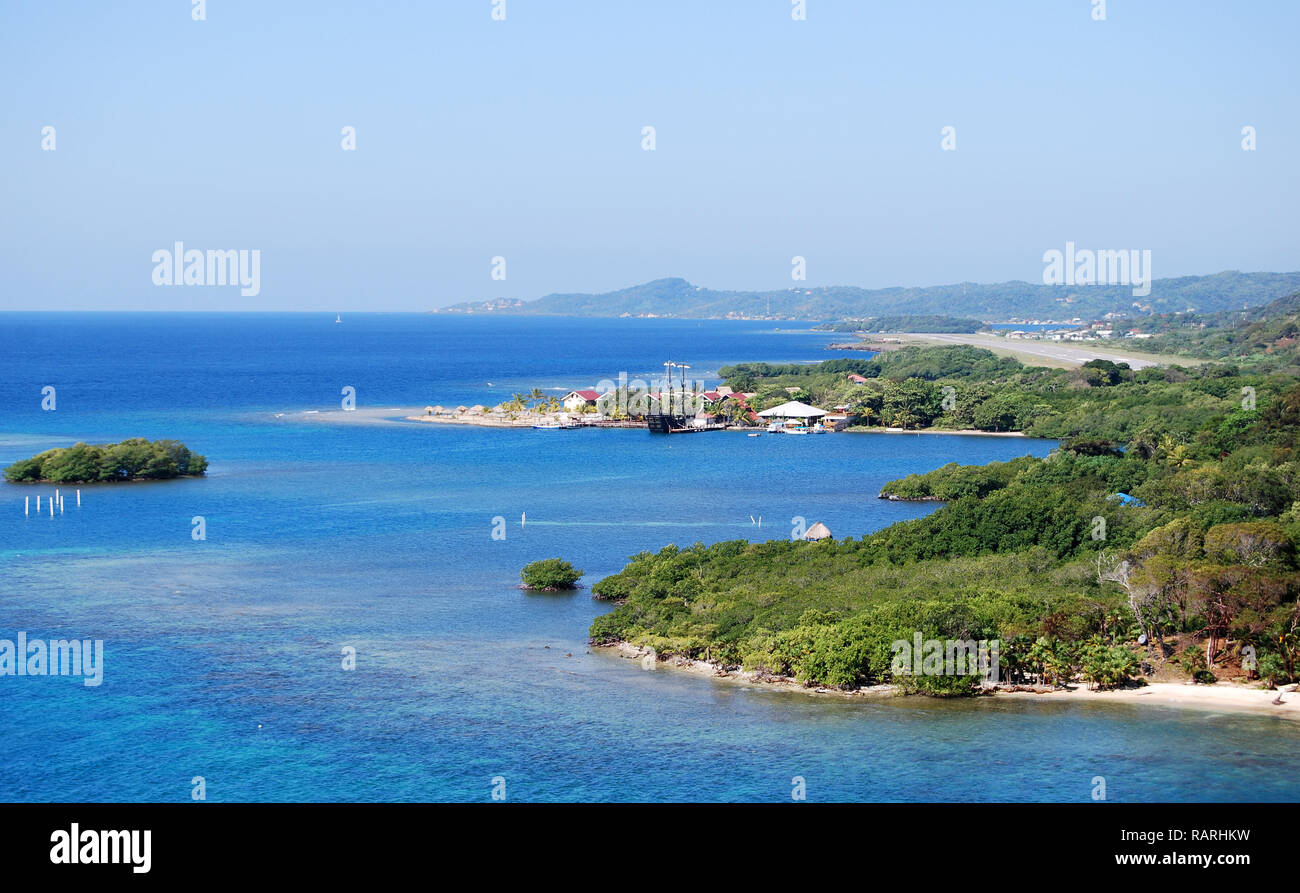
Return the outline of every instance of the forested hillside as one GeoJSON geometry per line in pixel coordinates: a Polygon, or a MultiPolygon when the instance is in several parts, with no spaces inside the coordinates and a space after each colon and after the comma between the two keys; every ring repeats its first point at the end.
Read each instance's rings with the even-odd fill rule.
{"type": "MultiPolygon", "coordinates": [[[[886,485],[881,497],[944,500],[937,512],[854,539],[674,546],[632,557],[625,570],[596,584],[592,592],[619,605],[590,627],[594,643],[625,642],[818,684],[850,688],[885,681],[938,695],[976,692],[976,675],[899,676],[891,667],[891,644],[920,632],[928,639],[1001,640],[1003,679],[1054,684],[1077,678],[1102,687],[1141,678],[1260,679],[1272,685],[1300,679],[1300,576],[1295,555],[1300,533],[1300,358],[1295,347],[1273,339],[1270,350],[1248,353],[1241,362],[1135,371],[1101,361],[1076,371],[1030,368],[967,346],[906,350],[867,360],[840,360],[812,366],[740,365],[726,370],[729,382],[758,390],[758,401],[781,399],[793,385],[810,399],[851,403],[870,423],[1021,431],[1066,439],[1052,455],[976,467],[951,465],[886,485]]],[[[1277,332],[1278,318],[1244,323],[1277,332]]]]}
{"type": "Polygon", "coordinates": [[[989,284],[969,283],[922,287],[868,289],[851,286],[813,287],[800,286],[768,291],[718,290],[697,286],[682,278],[667,278],[600,294],[565,293],[527,301],[508,299],[466,302],[439,309],[433,312],[615,317],[649,315],[688,318],[723,318],[732,316],[826,321],[856,319],[886,315],[959,315],[988,321],[1037,318],[1054,320],[1095,319],[1107,313],[1166,313],[1193,311],[1204,313],[1261,305],[1300,289],[1300,273],[1247,273],[1229,271],[1207,276],[1155,279],[1148,297],[1134,298],[1132,285],[1053,286],[1020,281],[989,284]]]}

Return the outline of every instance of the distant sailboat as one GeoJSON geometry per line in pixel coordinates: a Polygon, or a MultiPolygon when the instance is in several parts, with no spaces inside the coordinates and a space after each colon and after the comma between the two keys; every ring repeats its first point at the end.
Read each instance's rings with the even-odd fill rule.
{"type": "Polygon", "coordinates": [[[337,323],[341,323],[341,313],[340,315],[336,315],[336,319],[335,322],[337,323]]]}

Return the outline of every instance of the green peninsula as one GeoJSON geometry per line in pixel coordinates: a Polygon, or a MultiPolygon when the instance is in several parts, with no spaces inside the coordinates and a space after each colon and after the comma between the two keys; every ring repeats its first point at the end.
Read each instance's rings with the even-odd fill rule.
{"type": "MultiPolygon", "coordinates": [[[[747,364],[726,369],[729,384],[758,392],[757,402],[789,399],[789,387],[799,387],[799,399],[843,402],[869,425],[1019,431],[1063,440],[1051,455],[980,466],[949,465],[860,496],[944,501],[935,513],[857,538],[677,546],[633,556],[624,570],[593,585],[593,594],[618,605],[590,625],[595,645],[625,643],[674,655],[845,690],[883,682],[934,695],[971,694],[980,690],[978,675],[899,675],[892,664],[896,642],[924,639],[1000,641],[1001,681],[1051,686],[1076,679],[1104,689],[1138,680],[1283,684],[1300,680],[1300,501],[1300,353],[1293,300],[1277,304],[1277,319],[1247,321],[1249,350],[1192,368],[1155,367],[1138,371],[1100,361],[1078,370],[1034,369],[971,347],[910,349],[874,358],[796,367],[747,364]]],[[[1241,343],[1229,325],[1205,330],[1205,343],[1241,343]]]]}

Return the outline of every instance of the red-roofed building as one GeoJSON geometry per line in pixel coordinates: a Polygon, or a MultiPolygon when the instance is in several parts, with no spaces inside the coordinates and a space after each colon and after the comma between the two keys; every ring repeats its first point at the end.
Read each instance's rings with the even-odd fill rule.
{"type": "Polygon", "coordinates": [[[868,379],[858,374],[848,374],[848,380],[859,385],[868,383],[868,379]]]}
{"type": "Polygon", "coordinates": [[[576,390],[568,393],[560,400],[567,411],[574,412],[580,411],[586,406],[595,407],[597,401],[601,394],[594,390],[576,390]]]}

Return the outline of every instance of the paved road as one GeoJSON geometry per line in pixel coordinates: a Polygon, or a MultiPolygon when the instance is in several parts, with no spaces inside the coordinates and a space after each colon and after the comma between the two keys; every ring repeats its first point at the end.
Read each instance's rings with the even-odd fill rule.
{"type": "Polygon", "coordinates": [[[1097,348],[1091,343],[1069,343],[1014,339],[978,334],[908,334],[908,337],[943,343],[967,344],[988,348],[1000,348],[1034,356],[1039,356],[1076,366],[1093,359],[1104,359],[1116,362],[1126,362],[1135,370],[1159,364],[1151,356],[1097,348]]]}

